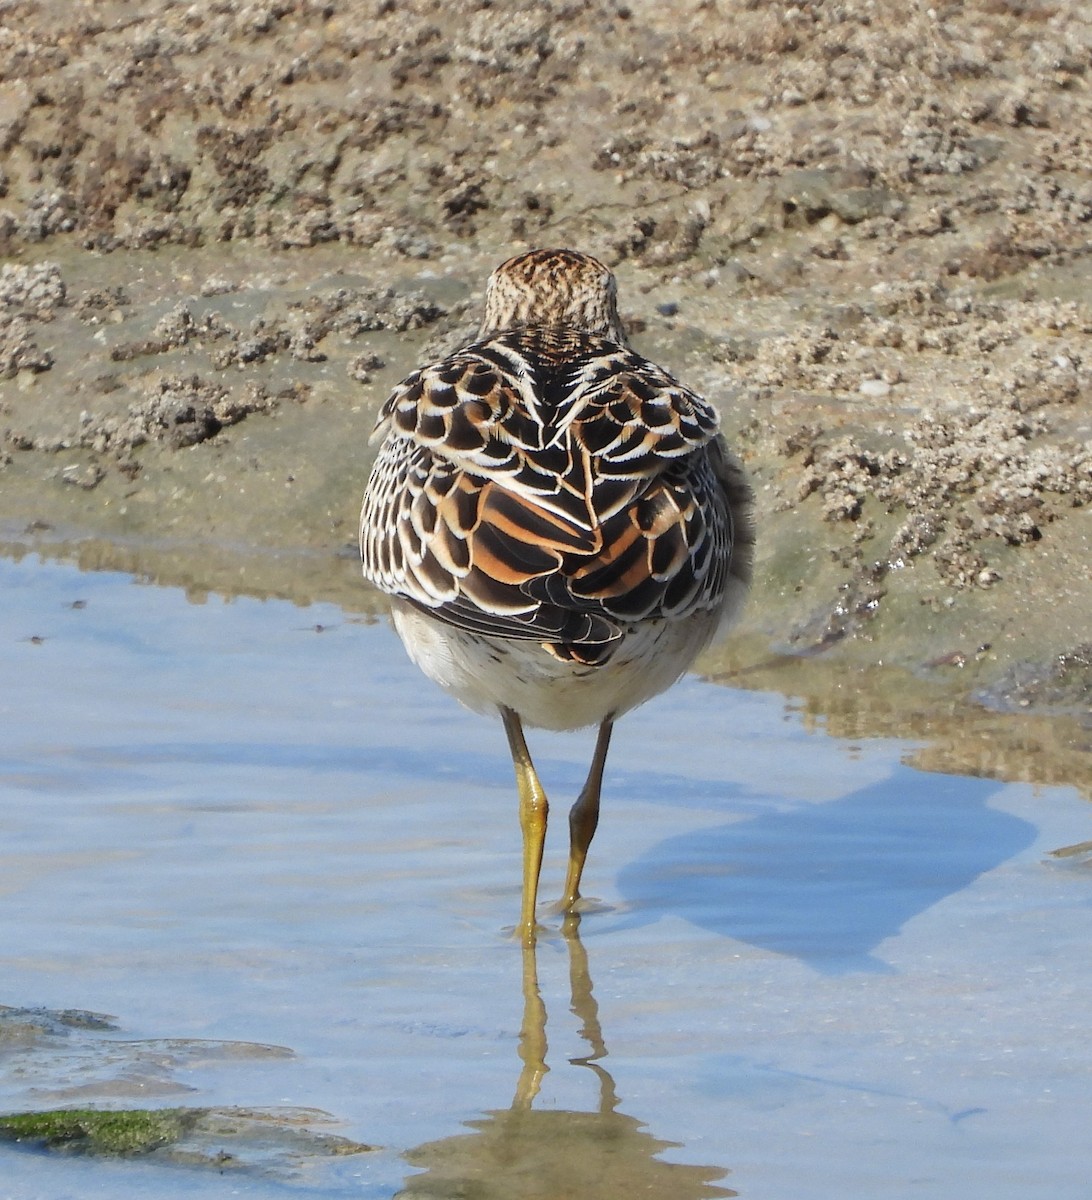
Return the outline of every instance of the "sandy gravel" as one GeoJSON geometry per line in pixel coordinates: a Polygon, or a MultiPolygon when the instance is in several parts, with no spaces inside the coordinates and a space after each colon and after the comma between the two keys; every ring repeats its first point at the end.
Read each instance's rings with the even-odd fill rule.
{"type": "Polygon", "coordinates": [[[727,433],[754,472],[761,503],[759,582],[744,633],[710,670],[812,695],[818,657],[840,676],[822,685],[826,713],[854,673],[881,663],[902,671],[911,708],[940,693],[1087,722],[1092,708],[1092,309],[1088,301],[1092,223],[1092,18],[1084,4],[985,0],[958,4],[790,3],[379,3],[0,0],[0,519],[8,548],[42,547],[192,587],[371,605],[351,553],[372,417],[390,387],[420,359],[468,337],[487,271],[505,256],[531,245],[575,245],[614,265],[634,343],[719,403],[727,433]],[[809,664],[779,676],[769,663],[809,664]]]}

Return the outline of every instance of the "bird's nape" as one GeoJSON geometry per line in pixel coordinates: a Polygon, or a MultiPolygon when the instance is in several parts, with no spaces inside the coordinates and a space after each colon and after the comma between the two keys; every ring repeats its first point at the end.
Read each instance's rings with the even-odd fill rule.
{"type": "Polygon", "coordinates": [[[588,255],[565,249],[531,251],[515,256],[496,268],[488,281],[483,319],[479,332],[479,340],[514,327],[543,326],[567,327],[602,336],[623,345],[626,337],[617,310],[617,291],[614,276],[605,265],[588,255]]]}

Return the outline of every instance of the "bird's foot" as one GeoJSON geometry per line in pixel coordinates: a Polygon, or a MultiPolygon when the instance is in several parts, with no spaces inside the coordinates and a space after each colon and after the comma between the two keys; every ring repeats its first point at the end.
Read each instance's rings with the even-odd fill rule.
{"type": "Polygon", "coordinates": [[[574,898],[565,897],[549,906],[548,911],[551,915],[574,916],[611,911],[612,906],[597,898],[591,897],[578,896],[574,898]]]}
{"type": "Polygon", "coordinates": [[[511,940],[520,942],[524,945],[533,945],[539,935],[551,932],[549,928],[537,921],[531,922],[521,922],[515,925],[503,927],[502,933],[511,940]]]}

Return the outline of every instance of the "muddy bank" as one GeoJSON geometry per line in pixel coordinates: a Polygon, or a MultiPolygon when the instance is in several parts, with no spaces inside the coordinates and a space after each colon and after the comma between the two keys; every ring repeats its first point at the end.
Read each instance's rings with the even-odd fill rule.
{"type": "Polygon", "coordinates": [[[917,682],[900,690],[910,708],[963,700],[1088,720],[1092,597],[1092,309],[1089,305],[1092,26],[1074,5],[979,3],[897,16],[847,6],[616,6],[596,11],[557,6],[374,4],[365,20],[317,3],[243,4],[199,11],[165,4],[65,6],[44,2],[0,7],[0,233],[7,258],[0,281],[0,513],[8,549],[40,548],[202,590],[333,600],[366,613],[377,603],[358,581],[352,548],[373,415],[392,385],[419,361],[469,336],[486,273],[503,257],[528,244],[574,244],[612,262],[634,344],[719,403],[726,432],[753,471],[760,498],[759,578],[743,637],[709,668],[722,677],[793,690],[834,714],[838,695],[819,700],[817,659],[837,674],[882,664],[917,682]]]}
{"type": "Polygon", "coordinates": [[[25,1009],[0,1004],[0,1036],[13,1080],[35,1079],[31,1095],[36,1102],[61,1102],[65,1107],[0,1113],[0,1143],[67,1156],[140,1159],[163,1165],[238,1175],[255,1174],[270,1178],[289,1177],[313,1158],[361,1154],[376,1148],[312,1126],[337,1123],[330,1114],[314,1109],[173,1106],[161,1103],[198,1090],[176,1078],[197,1066],[222,1068],[294,1057],[292,1051],[280,1046],[184,1038],[124,1039],[114,1017],[83,1010],[25,1009]],[[155,1107],[117,1107],[126,1101],[161,1102],[155,1107]]]}

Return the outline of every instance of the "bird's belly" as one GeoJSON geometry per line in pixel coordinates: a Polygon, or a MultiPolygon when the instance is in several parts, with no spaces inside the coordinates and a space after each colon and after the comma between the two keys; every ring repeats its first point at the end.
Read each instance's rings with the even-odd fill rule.
{"type": "Polygon", "coordinates": [[[566,731],[600,723],[608,714],[617,717],[670,687],[708,644],[717,630],[721,615],[717,610],[697,612],[681,619],[644,621],[629,629],[607,663],[594,667],[557,659],[536,642],[497,638],[471,633],[433,619],[415,607],[396,601],[393,608],[394,624],[412,660],[430,678],[468,707],[480,712],[492,712],[502,706],[516,711],[526,725],[566,731]]]}

